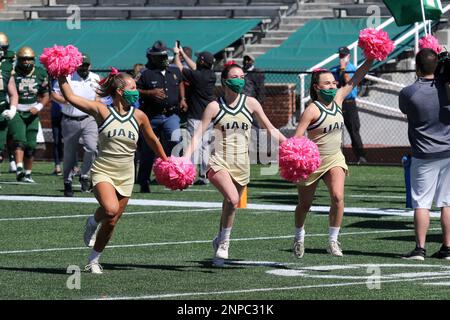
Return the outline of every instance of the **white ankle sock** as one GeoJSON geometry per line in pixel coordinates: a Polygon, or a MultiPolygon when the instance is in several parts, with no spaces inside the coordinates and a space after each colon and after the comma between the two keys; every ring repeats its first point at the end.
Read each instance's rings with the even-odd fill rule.
{"type": "Polygon", "coordinates": [[[23,169],[23,162],[19,162],[17,163],[16,164],[18,170],[20,168],[22,171],[23,169]]]}
{"type": "Polygon", "coordinates": [[[297,226],[295,229],[295,240],[298,241],[304,241],[305,233],[305,231],[303,227],[298,228],[297,226]]]}
{"type": "Polygon", "coordinates": [[[30,170],[25,170],[25,174],[28,175],[30,175],[32,171],[30,170]]]}
{"type": "Polygon", "coordinates": [[[94,262],[98,263],[99,259],[101,255],[101,252],[98,252],[93,249],[92,249],[91,253],[88,259],[88,262],[89,264],[94,262]]]}
{"type": "Polygon", "coordinates": [[[339,230],[340,232],[340,227],[329,227],[329,242],[333,242],[332,241],[336,242],[338,240],[339,230]]]}
{"type": "Polygon", "coordinates": [[[230,239],[230,238],[232,227],[228,228],[224,228],[220,231],[219,238],[220,241],[229,241],[230,239]]]}

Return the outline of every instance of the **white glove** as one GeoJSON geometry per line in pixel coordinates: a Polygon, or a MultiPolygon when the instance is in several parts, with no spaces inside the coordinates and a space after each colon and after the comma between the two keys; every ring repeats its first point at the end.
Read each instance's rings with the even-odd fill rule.
{"type": "Polygon", "coordinates": [[[16,106],[11,105],[10,108],[11,109],[4,110],[1,115],[6,119],[9,120],[13,119],[16,114],[16,110],[17,110],[16,106]]]}

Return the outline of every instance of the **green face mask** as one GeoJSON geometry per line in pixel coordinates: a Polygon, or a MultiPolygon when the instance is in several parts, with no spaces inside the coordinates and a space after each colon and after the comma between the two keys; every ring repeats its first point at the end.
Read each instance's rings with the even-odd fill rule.
{"type": "Polygon", "coordinates": [[[125,90],[122,96],[125,101],[131,106],[132,106],[136,103],[139,98],[139,91],[137,90],[125,90]]]}
{"type": "Polygon", "coordinates": [[[334,99],[336,95],[338,89],[320,89],[318,92],[320,97],[328,104],[332,102],[334,99]]]}
{"type": "Polygon", "coordinates": [[[224,81],[223,80],[223,84],[229,88],[231,90],[236,93],[240,93],[243,91],[245,84],[245,80],[240,78],[232,78],[224,81]]]}

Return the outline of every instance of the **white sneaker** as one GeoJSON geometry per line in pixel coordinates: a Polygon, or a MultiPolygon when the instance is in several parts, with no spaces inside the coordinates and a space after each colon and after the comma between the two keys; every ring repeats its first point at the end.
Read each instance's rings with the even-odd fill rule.
{"type": "Polygon", "coordinates": [[[93,274],[101,274],[103,273],[103,269],[101,265],[97,262],[92,262],[87,265],[86,265],[84,270],[93,274]]]}
{"type": "Polygon", "coordinates": [[[89,222],[90,217],[88,217],[85,227],[84,238],[85,245],[89,247],[93,247],[95,243],[97,232],[100,226],[100,223],[96,226],[91,225],[89,222]]]}
{"type": "Polygon", "coordinates": [[[218,243],[218,248],[215,254],[215,257],[221,259],[228,259],[229,240],[225,240],[218,243]]]}
{"type": "Polygon", "coordinates": [[[21,182],[30,183],[34,183],[36,182],[32,179],[31,174],[27,174],[22,178],[21,182]]]}
{"type": "Polygon", "coordinates": [[[14,161],[10,161],[9,168],[9,173],[15,173],[17,170],[16,162],[14,161]]]}
{"type": "Polygon", "coordinates": [[[329,247],[327,248],[327,252],[334,256],[342,257],[343,255],[342,250],[340,247],[340,243],[337,241],[330,241],[329,243],[329,247]]]}
{"type": "Polygon", "coordinates": [[[296,258],[302,258],[304,254],[305,249],[304,246],[304,241],[296,240],[294,240],[293,248],[293,252],[296,258]]]}

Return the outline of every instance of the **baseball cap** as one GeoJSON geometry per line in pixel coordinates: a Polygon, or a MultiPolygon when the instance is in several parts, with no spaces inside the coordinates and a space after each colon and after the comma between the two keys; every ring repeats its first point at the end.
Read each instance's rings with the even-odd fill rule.
{"type": "Polygon", "coordinates": [[[207,51],[202,51],[204,52],[199,52],[195,54],[198,58],[202,60],[208,64],[212,65],[214,62],[214,57],[212,53],[207,51]]]}
{"type": "Polygon", "coordinates": [[[82,53],[82,64],[89,64],[89,65],[91,64],[91,60],[89,55],[85,53],[82,53]]]}
{"type": "Polygon", "coordinates": [[[346,55],[350,54],[350,50],[347,47],[343,46],[344,47],[340,47],[338,50],[338,53],[341,55],[346,55]]]}
{"type": "Polygon", "coordinates": [[[255,59],[253,55],[249,53],[245,53],[243,56],[244,59],[246,59],[246,58],[251,60],[254,61],[255,61],[255,59]]]}
{"type": "Polygon", "coordinates": [[[152,47],[147,49],[147,55],[168,55],[168,50],[166,45],[163,41],[159,40],[155,42],[152,47]]]}

